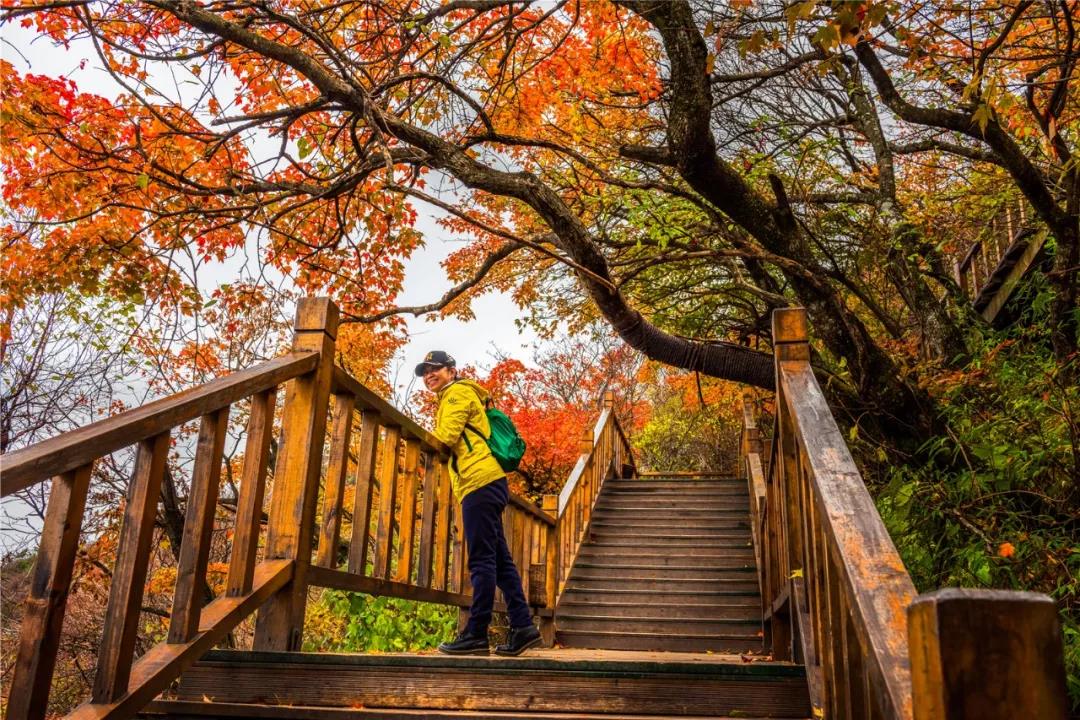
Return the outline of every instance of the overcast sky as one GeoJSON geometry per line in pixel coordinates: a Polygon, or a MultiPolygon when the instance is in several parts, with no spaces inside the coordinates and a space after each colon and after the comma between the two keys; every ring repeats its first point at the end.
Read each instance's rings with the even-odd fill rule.
{"type": "MultiPolygon", "coordinates": [[[[526,362],[530,362],[535,335],[530,332],[520,334],[513,321],[521,314],[507,294],[498,293],[486,296],[473,304],[477,320],[466,323],[455,320],[431,321],[406,315],[410,338],[391,373],[400,395],[406,391],[412,379],[411,369],[429,349],[442,349],[451,352],[461,365],[489,366],[495,347],[526,362]]],[[[31,31],[9,24],[2,27],[3,44],[0,53],[21,71],[58,77],[63,76],[75,81],[80,91],[115,97],[121,90],[100,66],[100,62],[88,41],[72,43],[69,49],[53,45],[50,40],[39,38],[31,31]]],[[[418,227],[425,235],[426,247],[418,251],[407,264],[404,288],[399,300],[400,305],[419,305],[434,302],[451,286],[439,263],[463,243],[436,224],[430,209],[417,204],[420,215],[418,227]]],[[[173,77],[152,83],[163,89],[184,85],[173,77]]],[[[199,276],[206,280],[216,274],[213,268],[202,268],[199,276]]],[[[227,266],[216,270],[224,282],[232,272],[227,266]]]]}

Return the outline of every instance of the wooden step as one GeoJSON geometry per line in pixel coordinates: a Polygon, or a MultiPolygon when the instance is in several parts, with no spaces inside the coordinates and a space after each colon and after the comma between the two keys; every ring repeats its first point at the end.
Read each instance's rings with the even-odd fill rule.
{"type": "MultiPolygon", "coordinates": [[[[195,701],[162,701],[158,700],[136,716],[144,720],[172,720],[236,718],[246,720],[417,720],[478,720],[482,719],[501,720],[657,720],[657,715],[574,713],[469,711],[362,708],[333,708],[313,706],[273,706],[195,701]]],[[[681,716],[682,720],[770,720],[763,716],[750,717],[741,714],[734,716],[705,715],[681,716]]]]}
{"type": "Polygon", "coordinates": [[[749,487],[745,481],[734,483],[719,484],[711,487],[700,485],[691,485],[675,487],[651,486],[644,483],[607,481],[602,485],[602,495],[612,495],[646,497],[685,497],[690,496],[708,498],[749,494],[749,487]]]}
{"type": "Polygon", "coordinates": [[[581,549],[610,550],[617,553],[628,552],[639,552],[655,554],[691,552],[709,554],[723,554],[727,552],[753,552],[752,541],[749,534],[729,537],[703,536],[697,540],[693,538],[687,540],[685,536],[669,537],[651,537],[646,541],[636,541],[632,538],[623,537],[596,539],[591,536],[581,549]]]}
{"type": "Polygon", "coordinates": [[[750,533],[750,518],[728,520],[717,518],[664,518],[656,519],[637,517],[632,519],[621,517],[594,517],[589,527],[591,531],[600,532],[624,531],[631,534],[657,533],[666,535],[684,533],[691,534],[726,534],[722,531],[735,531],[744,530],[750,533]]]}
{"type": "Polygon", "coordinates": [[[760,632],[762,628],[760,618],[662,618],[650,617],[585,615],[560,613],[557,622],[558,631],[605,632],[631,634],[684,635],[714,635],[733,636],[761,640],[760,632]]]}
{"type": "Polygon", "coordinates": [[[562,630],[556,630],[556,642],[566,647],[629,650],[646,650],[676,652],[753,653],[762,651],[762,637],[756,635],[751,638],[741,634],[702,633],[696,634],[681,632],[668,634],[562,630]]]}
{"type": "Polygon", "coordinates": [[[681,507],[748,507],[750,500],[748,494],[700,495],[660,495],[637,493],[609,492],[605,490],[596,501],[599,505],[612,504],[621,506],[637,504],[648,507],[659,507],[668,506],[681,507]]]}
{"type": "Polygon", "coordinates": [[[652,506],[641,504],[631,504],[616,505],[601,502],[597,504],[593,511],[594,516],[600,515],[617,514],[627,517],[658,518],[693,518],[712,517],[725,518],[749,516],[749,504],[734,504],[724,507],[702,506],[689,504],[685,507],[661,506],[652,506]]]}
{"type": "Polygon", "coordinates": [[[670,558],[669,564],[628,562],[624,559],[614,558],[579,559],[575,564],[571,577],[577,576],[578,570],[585,574],[609,573],[614,576],[621,575],[628,578],[657,576],[664,577],[696,577],[714,579],[727,579],[740,580],[756,578],[756,568],[752,561],[748,563],[745,559],[729,559],[705,558],[703,562],[695,563],[683,558],[670,558]]]}
{"type": "Polygon", "coordinates": [[[727,479],[704,479],[684,480],[680,479],[662,480],[657,479],[643,480],[620,480],[614,479],[606,480],[602,486],[602,490],[614,489],[623,490],[636,490],[645,492],[660,491],[693,492],[691,491],[712,492],[740,489],[744,489],[748,487],[746,480],[741,478],[729,478],[727,479]]]}
{"type": "Polygon", "coordinates": [[[580,602],[576,600],[577,594],[564,596],[558,607],[557,617],[561,620],[563,613],[582,616],[634,617],[685,618],[722,618],[727,619],[740,618],[759,619],[761,615],[761,606],[757,596],[738,596],[726,598],[724,602],[713,602],[709,603],[695,602],[691,599],[683,599],[673,602],[644,603],[638,602],[612,602],[604,601],[580,602]]]}
{"type": "MultiPolygon", "coordinates": [[[[810,716],[803,668],[780,663],[682,662],[657,659],[627,661],[591,659],[581,651],[546,651],[547,656],[514,658],[428,655],[347,655],[269,652],[213,651],[185,672],[174,697],[179,701],[220,705],[241,703],[288,706],[277,715],[239,714],[232,717],[303,718],[322,720],[318,714],[302,715],[296,709],[315,706],[371,711],[422,710],[422,717],[440,717],[437,713],[482,713],[482,717],[545,717],[533,713],[602,714],[609,720],[620,713],[672,717],[679,716],[804,718],[810,716]],[[559,652],[572,659],[559,659],[559,652]]],[[[718,636],[702,636],[694,641],[753,646],[749,640],[724,641],[718,636]]],[[[153,710],[167,710],[169,704],[159,700],[153,710]]],[[[195,717],[230,717],[226,712],[195,717]]],[[[354,717],[396,717],[372,715],[354,717]]]]}
{"type": "Polygon", "coordinates": [[[691,558],[737,558],[754,562],[754,547],[743,543],[737,543],[726,546],[711,542],[706,545],[685,543],[678,545],[673,544],[660,546],[647,543],[607,543],[591,542],[582,546],[578,554],[578,560],[589,558],[633,558],[643,562],[662,562],[666,560],[683,560],[691,558]]]}
{"type": "Polygon", "coordinates": [[[635,590],[665,590],[687,592],[728,590],[733,591],[757,591],[759,587],[756,579],[752,574],[746,582],[727,579],[671,577],[658,575],[642,577],[627,577],[612,573],[590,571],[590,573],[572,574],[566,585],[567,590],[589,591],[604,588],[635,590]]]}
{"type": "Polygon", "coordinates": [[[752,537],[749,529],[732,529],[721,531],[687,531],[675,533],[652,529],[637,533],[623,533],[616,527],[590,527],[588,543],[618,544],[639,543],[681,545],[692,544],[697,546],[714,544],[718,547],[724,547],[730,544],[752,544],[752,537]]]}
{"type": "Polygon", "coordinates": [[[675,604],[687,602],[696,603],[735,603],[754,602],[760,607],[761,600],[758,587],[748,588],[732,588],[725,585],[713,590],[676,589],[668,585],[659,589],[644,589],[631,587],[582,583],[582,587],[573,587],[569,583],[560,603],[560,608],[563,603],[616,602],[631,604],[675,604]]]}

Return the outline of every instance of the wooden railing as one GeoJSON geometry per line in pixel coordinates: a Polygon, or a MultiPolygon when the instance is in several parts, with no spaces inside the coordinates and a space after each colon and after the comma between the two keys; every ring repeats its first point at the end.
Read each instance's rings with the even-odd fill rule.
{"type": "Polygon", "coordinates": [[[614,413],[614,393],[608,392],[604,395],[602,412],[594,427],[585,431],[580,443],[581,454],[559,496],[544,496],[544,509],[550,512],[557,510],[557,560],[549,590],[554,592],[551,600],[556,603],[561,594],[580,547],[586,536],[594,507],[604,481],[615,476],[632,477],[636,476],[631,447],[614,413]]]}
{"type": "Polygon", "coordinates": [[[976,240],[963,256],[955,264],[955,278],[961,290],[987,322],[993,322],[1018,281],[1028,269],[1041,250],[1047,236],[1044,228],[1041,232],[1029,206],[1021,198],[1011,198],[1001,203],[986,227],[980,229],[976,240]]]}
{"type": "Polygon", "coordinates": [[[1062,640],[1055,603],[1045,595],[987,590],[942,590],[918,596],[867,490],[811,368],[805,311],[783,308],[773,313],[773,336],[776,365],[776,411],[768,457],[745,403],[742,460],[751,488],[755,550],[759,557],[766,638],[775,659],[805,663],[815,714],[827,718],[882,718],[886,720],[929,720],[1030,718],[1063,719],[1066,711],[1062,640]]]}
{"type": "MultiPolygon", "coordinates": [[[[308,587],[322,586],[464,606],[471,602],[458,506],[451,500],[444,445],[332,363],[339,311],[327,299],[305,299],[299,303],[291,354],[0,457],[3,497],[54,479],[22,623],[19,649],[8,697],[6,719],[44,718],[94,462],[111,453],[134,444],[136,457],[125,507],[92,695],[69,718],[129,718],[250,615],[258,610],[253,646],[257,650],[300,650],[308,587]],[[195,418],[201,423],[193,466],[168,638],[133,661],[159,498],[172,431],[195,418]],[[246,444],[225,593],[203,607],[202,601],[230,406],[250,399],[246,444]],[[277,394],[286,387],[262,561],[257,561],[277,394]],[[346,511],[351,512],[351,540],[343,546],[339,536],[346,511]],[[321,472],[332,397],[333,415],[324,481],[321,472]],[[353,507],[342,507],[348,478],[356,478],[353,507]]],[[[537,614],[551,623],[557,560],[555,518],[514,496],[504,518],[512,551],[537,614]]]]}

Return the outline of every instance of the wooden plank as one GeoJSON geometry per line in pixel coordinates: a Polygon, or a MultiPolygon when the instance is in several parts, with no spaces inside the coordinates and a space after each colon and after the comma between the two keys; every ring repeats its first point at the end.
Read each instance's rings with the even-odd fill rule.
{"type": "Polygon", "coordinates": [[[316,365],[317,357],[307,352],[298,352],[284,356],[91,424],[0,457],[0,496],[6,497],[42,480],[88,464],[96,459],[143,440],[151,439],[177,426],[309,371],[316,365]]]}
{"type": "Polygon", "coordinates": [[[204,601],[203,593],[212,532],[216,511],[225,437],[227,431],[229,410],[228,406],[203,417],[200,426],[179,556],[177,564],[177,576],[168,637],[168,643],[187,643],[197,630],[200,610],[204,601]]]}
{"type": "Polygon", "coordinates": [[[130,483],[104,624],[103,639],[97,656],[98,664],[92,695],[95,703],[112,703],[126,691],[139,622],[140,611],[148,565],[161,483],[170,446],[170,435],[166,432],[138,443],[134,472],[130,483]]]}
{"type": "Polygon", "coordinates": [[[241,479],[241,485],[237,503],[232,550],[225,594],[230,597],[239,597],[251,592],[260,530],[270,443],[273,433],[273,420],[278,388],[274,387],[252,396],[241,479]]]}
{"type": "Polygon", "coordinates": [[[385,438],[382,444],[382,457],[379,472],[379,514],[377,520],[377,530],[372,577],[388,578],[390,573],[391,555],[395,508],[395,500],[398,472],[401,429],[397,427],[387,427],[385,438]]]}
{"type": "Polygon", "coordinates": [[[156,696],[169,687],[178,676],[209,650],[272,595],[286,585],[291,577],[293,562],[289,560],[271,560],[259,564],[255,571],[252,592],[243,596],[218,598],[203,609],[199,633],[184,644],[160,643],[146,652],[131,669],[130,680],[123,693],[112,701],[85,703],[74,710],[65,720],[107,720],[131,718],[156,696]]]}
{"type": "MultiPolygon", "coordinates": [[[[544,560],[546,567],[546,595],[547,599],[546,606],[550,608],[556,607],[558,596],[559,573],[558,544],[559,539],[558,524],[554,526],[544,528],[545,534],[545,541],[544,560]]],[[[557,495],[544,495],[542,499],[543,509],[549,513],[557,513],[558,499],[557,495]]]]}
{"type": "Polygon", "coordinates": [[[325,436],[338,316],[338,308],[328,298],[302,298],[297,306],[293,350],[297,352],[318,351],[319,363],[313,371],[289,383],[283,408],[282,437],[274,483],[265,552],[266,559],[282,558],[296,560],[290,584],[259,609],[253,646],[258,649],[300,650],[307,597],[306,572],[311,563],[314,520],[325,436]]]}
{"type": "Polygon", "coordinates": [[[340,537],[344,493],[349,460],[349,452],[353,420],[354,398],[347,394],[336,394],[335,399],[335,407],[333,425],[331,433],[331,444],[325,483],[316,564],[323,567],[335,567],[340,537]]]}
{"type": "Polygon", "coordinates": [[[793,668],[782,671],[756,663],[724,665],[708,664],[676,673],[666,669],[663,662],[578,664],[526,657],[511,660],[479,658],[445,660],[439,656],[359,657],[304,661],[282,658],[275,662],[220,661],[215,658],[201,661],[185,675],[178,694],[180,700],[201,700],[205,695],[217,702],[275,703],[302,706],[317,704],[344,707],[361,703],[364,707],[467,711],[515,711],[518,717],[534,713],[578,711],[604,716],[633,712],[668,718],[680,716],[809,718],[803,672],[793,668]],[[522,694],[528,695],[528,707],[523,707],[522,694]]]}
{"type": "Polygon", "coordinates": [[[38,720],[44,718],[67,601],[93,465],[87,465],[54,478],[21,624],[18,653],[8,694],[6,719],[14,720],[38,720]]]}
{"type": "Polygon", "coordinates": [[[352,529],[352,535],[350,543],[348,569],[352,574],[365,574],[368,557],[368,543],[375,469],[378,455],[378,447],[380,431],[378,413],[365,409],[361,414],[360,443],[357,459],[352,529]]]}
{"type": "Polygon", "coordinates": [[[914,720],[1001,720],[1023,718],[1063,720],[1068,714],[1062,639],[1057,607],[1051,598],[1038,593],[988,590],[945,589],[919,596],[909,607],[912,686],[914,697],[914,720]]]}
{"type": "Polygon", "coordinates": [[[435,549],[435,536],[437,517],[437,499],[438,490],[437,463],[433,452],[424,452],[424,471],[422,495],[421,527],[420,531],[417,576],[417,584],[424,587],[433,587],[433,575],[432,568],[435,549]]]}
{"type": "Polygon", "coordinates": [[[452,548],[452,535],[453,531],[450,514],[452,501],[448,471],[443,462],[436,460],[433,468],[437,482],[437,516],[434,557],[435,561],[433,589],[448,589],[448,580],[449,558],[452,548]]]}
{"type": "Polygon", "coordinates": [[[415,530],[418,478],[421,443],[417,440],[410,438],[405,440],[404,469],[400,501],[400,519],[398,531],[398,540],[397,561],[393,579],[399,582],[409,583],[412,576],[412,561],[415,554],[416,534],[415,530]]]}

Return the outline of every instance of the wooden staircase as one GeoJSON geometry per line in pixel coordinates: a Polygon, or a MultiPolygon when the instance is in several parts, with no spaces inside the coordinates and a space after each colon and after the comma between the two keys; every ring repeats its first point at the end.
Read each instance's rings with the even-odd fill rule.
{"type": "Polygon", "coordinates": [[[805,313],[792,307],[774,311],[772,333],[777,374],[772,434],[762,440],[747,399],[740,457],[744,478],[641,476],[608,394],[596,423],[580,441],[581,456],[559,495],[544,496],[542,507],[514,495],[503,516],[508,542],[548,647],[517,658],[301,653],[308,588],[322,587],[466,607],[471,604],[459,506],[450,500],[447,447],[333,363],[338,311],[327,299],[305,299],[298,307],[292,353],[0,457],[0,497],[53,483],[6,702],[5,720],[44,720],[86,503],[97,461],[129,445],[136,449],[92,691],[67,720],[193,719],[547,718],[551,720],[679,718],[869,718],[885,720],[1064,718],[1066,698],[1061,632],[1053,599],[1032,593],[948,589],[918,595],[873,504],[812,370],[805,313]],[[162,479],[174,432],[193,419],[200,422],[168,636],[136,658],[136,643],[162,479]],[[225,592],[207,605],[197,590],[206,578],[228,414],[235,403],[246,407],[247,437],[225,592]],[[255,616],[253,651],[214,650],[245,619],[255,616]],[[266,483],[278,396],[282,421],[272,485],[266,483]],[[352,517],[350,538],[343,538],[342,517],[352,517]]]}
{"type": "Polygon", "coordinates": [[[596,503],[588,534],[581,547],[556,612],[558,642],[565,647],[669,651],[758,653],[762,651],[761,602],[750,529],[749,496],[746,480],[734,478],[705,478],[683,479],[657,477],[648,479],[611,479],[604,484],[596,503]]]}

